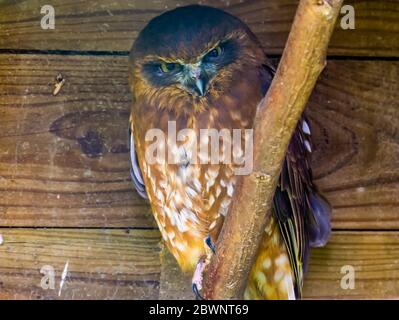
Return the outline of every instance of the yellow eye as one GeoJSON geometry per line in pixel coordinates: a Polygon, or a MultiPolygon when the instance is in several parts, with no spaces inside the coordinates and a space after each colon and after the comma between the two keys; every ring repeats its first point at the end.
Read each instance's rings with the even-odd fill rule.
{"type": "Polygon", "coordinates": [[[215,58],[219,57],[222,53],[222,48],[219,46],[217,46],[217,47],[211,50],[206,56],[208,58],[215,58]]]}
{"type": "Polygon", "coordinates": [[[161,71],[164,73],[168,73],[179,70],[180,69],[180,65],[177,63],[162,63],[160,66],[161,71]]]}

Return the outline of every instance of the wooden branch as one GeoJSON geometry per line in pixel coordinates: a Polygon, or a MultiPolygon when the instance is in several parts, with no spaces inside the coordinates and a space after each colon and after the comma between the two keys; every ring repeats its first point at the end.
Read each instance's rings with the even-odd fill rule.
{"type": "Polygon", "coordinates": [[[254,169],[252,174],[240,177],[236,189],[234,198],[217,243],[217,249],[207,269],[204,280],[204,298],[209,299],[240,299],[245,288],[247,278],[262,238],[267,220],[270,216],[272,202],[281,167],[291,136],[304,109],[318,77],[326,64],[325,60],[328,44],[343,0],[301,0],[290,33],[281,61],[271,86],[265,98],[259,107],[254,124],[254,169]]]}

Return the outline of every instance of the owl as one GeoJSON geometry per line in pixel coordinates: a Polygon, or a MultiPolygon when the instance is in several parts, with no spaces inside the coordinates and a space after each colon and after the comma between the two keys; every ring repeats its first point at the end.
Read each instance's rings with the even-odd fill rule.
{"type": "MultiPolygon", "coordinates": [[[[133,101],[130,119],[130,147],[132,180],[138,193],[149,201],[155,219],[166,245],[183,271],[194,273],[194,286],[196,293],[201,287],[201,274],[211,254],[232,200],[238,175],[236,170],[242,163],[245,145],[250,143],[244,134],[229,143],[221,143],[223,136],[252,129],[258,105],[265,95],[274,76],[274,68],[266,56],[259,42],[247,25],[237,18],[221,10],[207,6],[191,5],[167,12],[151,20],[138,36],[132,47],[129,59],[129,75],[133,101]],[[220,133],[213,142],[203,132],[220,133]],[[216,149],[221,155],[216,160],[209,154],[216,149]],[[231,161],[232,156],[242,161],[231,161]]],[[[330,208],[313,183],[309,159],[312,149],[309,124],[303,115],[291,139],[274,196],[272,217],[268,221],[256,258],[249,274],[244,299],[291,299],[300,298],[310,247],[323,246],[327,241],[330,234],[330,208]]]]}

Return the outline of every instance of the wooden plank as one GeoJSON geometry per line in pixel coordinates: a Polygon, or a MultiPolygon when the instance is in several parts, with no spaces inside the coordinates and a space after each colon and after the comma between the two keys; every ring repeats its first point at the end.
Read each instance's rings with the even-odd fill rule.
{"type": "MultiPolygon", "coordinates": [[[[136,299],[157,298],[161,287],[161,298],[192,299],[189,275],[183,275],[176,268],[174,260],[169,256],[160,263],[159,233],[154,230],[132,230],[128,233],[124,230],[16,229],[0,229],[4,242],[0,247],[0,299],[95,299],[136,299]],[[42,275],[40,271],[44,265],[52,266],[55,271],[55,289],[44,290],[41,286],[42,275]],[[61,275],[68,261],[67,276],[59,296],[61,275]]],[[[359,298],[399,298],[399,232],[334,232],[327,247],[313,250],[311,255],[309,271],[305,280],[305,298],[332,298],[336,299],[359,298]],[[355,288],[346,290],[341,287],[341,281],[344,274],[340,270],[345,266],[351,266],[355,271],[355,288]]]]}
{"type": "Polygon", "coordinates": [[[399,232],[382,232],[374,231],[372,232],[335,232],[326,248],[312,249],[309,269],[304,284],[304,297],[311,299],[315,298],[320,299],[399,299],[399,232]],[[348,275],[348,270],[354,270],[354,289],[346,288],[347,282],[343,277],[348,275]]]}
{"type": "MultiPolygon", "coordinates": [[[[128,114],[130,99],[126,76],[127,57],[32,55],[0,55],[0,224],[10,226],[143,226],[154,226],[148,207],[134,192],[130,182],[128,152],[126,143],[128,114]],[[52,96],[54,78],[59,71],[65,75],[66,82],[59,95],[52,96]],[[90,147],[90,141],[101,148],[90,147]]],[[[399,92],[399,61],[330,61],[311,98],[308,111],[313,129],[314,146],[313,165],[316,181],[334,207],[333,227],[337,229],[399,229],[399,201],[396,196],[399,184],[399,92]]]]}
{"type": "Polygon", "coordinates": [[[159,273],[160,269],[159,254],[159,232],[150,230],[112,230],[16,229],[0,229],[4,241],[0,248],[0,299],[157,299],[159,291],[159,273]],[[40,272],[44,266],[51,266],[54,271],[54,289],[42,289],[42,278],[46,275],[40,272]],[[66,267],[67,273],[61,291],[60,285],[63,272],[66,267]]]}
{"type": "MultiPolygon", "coordinates": [[[[56,18],[55,30],[42,30],[40,24],[41,17],[40,7],[48,3],[43,0],[17,1],[6,0],[0,3],[0,48],[7,49],[75,50],[128,51],[138,33],[151,18],[175,7],[199,2],[192,0],[140,0],[134,1],[126,0],[110,2],[106,0],[76,1],[55,0],[50,3],[55,8],[56,18]]],[[[399,2],[395,0],[351,0],[344,3],[354,6],[356,17],[355,30],[343,30],[338,24],[330,46],[329,55],[399,56],[399,39],[397,35],[399,28],[399,2]]],[[[207,0],[200,3],[206,4],[224,9],[245,21],[258,36],[269,54],[280,54],[284,46],[297,5],[298,0],[274,0],[270,1],[256,0],[233,0],[227,1],[207,0]]]]}
{"type": "Polygon", "coordinates": [[[399,229],[399,201],[397,195],[399,185],[399,62],[366,61],[334,61],[329,63],[318,84],[310,100],[309,113],[313,130],[314,143],[313,168],[317,183],[334,206],[334,227],[346,229],[399,229]]]}
{"type": "MultiPolygon", "coordinates": [[[[334,232],[326,248],[312,249],[309,268],[304,281],[304,299],[394,299],[399,297],[399,232],[339,232],[334,232]],[[354,270],[354,289],[346,287],[346,279],[342,280],[344,276],[349,274],[344,270],[354,270]]],[[[190,289],[190,276],[181,274],[178,270],[176,263],[168,252],[162,262],[160,293],[160,299],[192,299],[193,296],[190,289]]]]}
{"type": "Polygon", "coordinates": [[[168,250],[163,244],[161,254],[161,266],[159,294],[159,300],[191,300],[195,298],[192,289],[192,278],[193,274],[188,272],[186,273],[181,272],[180,268],[172,254],[168,250]]]}
{"type": "Polygon", "coordinates": [[[127,83],[126,57],[80,57],[13,55],[0,55],[0,224],[10,226],[75,226],[142,227],[155,226],[148,207],[135,192],[130,179],[127,139],[128,135],[128,119],[130,95],[127,83]],[[52,95],[55,78],[60,71],[67,81],[57,96],[52,95]]]}

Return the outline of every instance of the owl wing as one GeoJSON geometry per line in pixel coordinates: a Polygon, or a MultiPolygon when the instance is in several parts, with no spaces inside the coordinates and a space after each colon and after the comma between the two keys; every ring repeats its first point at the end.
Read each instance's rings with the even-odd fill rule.
{"type": "MultiPolygon", "coordinates": [[[[331,231],[330,220],[330,215],[331,209],[329,205],[318,192],[312,180],[312,174],[309,162],[309,156],[312,151],[310,126],[303,115],[291,139],[283,165],[280,177],[273,201],[274,214],[278,222],[286,247],[294,277],[296,296],[300,298],[303,279],[303,274],[306,269],[309,252],[309,247],[319,247],[325,245],[329,237],[331,231]]],[[[271,63],[267,59],[262,72],[262,76],[264,80],[263,93],[266,94],[276,70],[271,63]]]]}
{"type": "Polygon", "coordinates": [[[133,133],[133,128],[132,124],[130,125],[129,134],[130,157],[130,172],[133,183],[136,190],[141,197],[145,199],[148,199],[143,177],[138,162],[133,133]]]}
{"type": "Polygon", "coordinates": [[[295,280],[296,295],[299,299],[301,293],[303,274],[306,269],[309,252],[309,247],[322,246],[327,242],[330,234],[330,207],[326,201],[318,194],[317,190],[312,181],[312,175],[309,163],[309,155],[312,150],[310,138],[310,131],[308,123],[305,118],[302,118],[295,131],[289,145],[274,198],[274,212],[280,227],[283,238],[285,242],[295,280]]]}
{"type": "MultiPolygon", "coordinates": [[[[313,211],[311,202],[319,200],[312,181],[311,171],[309,166],[307,153],[311,150],[309,139],[298,125],[289,145],[283,164],[280,177],[273,201],[274,213],[277,219],[286,247],[295,280],[296,297],[301,297],[301,292],[304,269],[306,268],[310,245],[313,240],[310,230],[317,228],[318,222],[313,211]]],[[[329,210],[328,205],[323,213],[321,224],[324,229],[326,223],[328,226],[323,234],[323,238],[328,238],[330,227],[329,210]]],[[[306,120],[301,120],[303,126],[308,126],[306,120]]]]}

